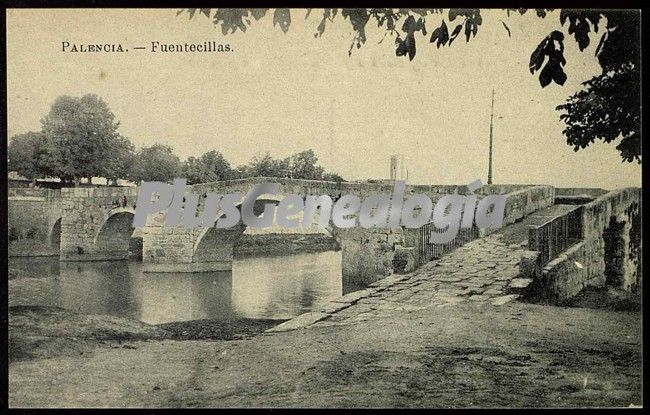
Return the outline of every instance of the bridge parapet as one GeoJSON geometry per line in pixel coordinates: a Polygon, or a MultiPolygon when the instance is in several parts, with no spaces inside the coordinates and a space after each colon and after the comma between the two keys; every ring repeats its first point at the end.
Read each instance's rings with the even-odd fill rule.
{"type": "MultiPolygon", "coordinates": [[[[563,240],[548,242],[559,246],[570,245],[545,264],[540,262],[539,254],[522,263],[534,279],[534,290],[541,299],[551,302],[560,302],[575,295],[587,286],[610,286],[630,291],[641,284],[641,188],[624,188],[605,193],[591,202],[584,205],[566,215],[578,215],[576,219],[578,229],[560,234],[560,238],[575,238],[579,234],[579,240],[572,244],[563,240]]],[[[548,224],[549,232],[554,224],[566,222],[561,219],[548,224]]]]}

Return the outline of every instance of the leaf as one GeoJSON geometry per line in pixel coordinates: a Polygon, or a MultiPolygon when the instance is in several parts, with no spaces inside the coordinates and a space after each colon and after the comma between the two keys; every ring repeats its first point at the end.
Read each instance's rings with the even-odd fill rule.
{"type": "Polygon", "coordinates": [[[409,56],[409,60],[412,61],[415,56],[416,52],[415,38],[413,34],[410,34],[406,37],[405,42],[406,49],[407,51],[409,56]]]}
{"type": "Polygon", "coordinates": [[[451,9],[450,8],[448,16],[450,22],[456,19],[456,17],[457,17],[464,14],[464,10],[462,9],[451,9]]]}
{"type": "Polygon", "coordinates": [[[597,46],[595,52],[595,56],[598,57],[601,53],[603,49],[603,47],[607,39],[608,35],[609,32],[607,30],[601,37],[601,38],[598,45],[597,46]]]}
{"type": "Polygon", "coordinates": [[[466,21],[465,26],[465,30],[466,42],[469,42],[470,37],[472,32],[472,28],[470,23],[468,22],[470,21],[466,21]]]}
{"type": "Polygon", "coordinates": [[[397,56],[402,56],[408,52],[409,60],[413,60],[416,54],[416,47],[415,32],[419,31],[426,35],[426,30],[423,19],[419,17],[417,21],[412,15],[409,15],[402,26],[402,31],[406,33],[404,41],[399,43],[398,46],[399,51],[395,51],[402,54],[397,56]]]}
{"type": "Polygon", "coordinates": [[[547,64],[542,70],[540,73],[539,77],[539,81],[542,88],[543,88],[550,84],[551,80],[553,76],[553,71],[550,65],[547,64]]]}
{"type": "Polygon", "coordinates": [[[222,33],[225,35],[229,33],[234,33],[238,29],[245,33],[247,28],[244,22],[244,17],[248,16],[248,10],[244,9],[227,9],[219,8],[215,13],[213,18],[215,25],[221,25],[222,33]]]}
{"type": "Polygon", "coordinates": [[[405,56],[407,52],[407,49],[404,40],[403,40],[399,37],[398,36],[395,42],[396,44],[396,56],[405,56]]]}
{"type": "Polygon", "coordinates": [[[506,22],[501,21],[502,25],[503,25],[507,32],[509,37],[511,37],[511,32],[509,28],[505,23],[506,22]]]}
{"type": "Polygon", "coordinates": [[[590,41],[589,37],[590,27],[589,23],[583,16],[577,15],[569,15],[569,24],[568,33],[573,34],[576,40],[581,51],[585,49],[589,45],[590,41]]]}
{"type": "Polygon", "coordinates": [[[447,43],[449,39],[449,35],[447,25],[443,19],[441,26],[437,28],[433,31],[430,39],[430,43],[437,42],[436,46],[438,48],[443,45],[447,43]]]}
{"type": "Polygon", "coordinates": [[[560,22],[562,26],[564,25],[567,19],[568,15],[568,11],[564,9],[560,11],[560,22]]]}
{"type": "Polygon", "coordinates": [[[459,34],[462,28],[462,24],[458,24],[454,29],[449,39],[449,45],[451,45],[453,41],[459,34]]]}
{"type": "Polygon", "coordinates": [[[273,26],[279,25],[283,32],[287,34],[291,21],[290,12],[288,8],[283,8],[279,9],[276,9],[273,16],[273,26]]]}
{"type": "Polygon", "coordinates": [[[365,27],[370,17],[367,9],[357,8],[353,9],[342,9],[342,16],[345,18],[349,18],[353,29],[356,33],[349,50],[347,54],[351,55],[353,46],[356,44],[357,48],[360,48],[361,45],[365,43],[366,39],[365,27]]]}
{"type": "Polygon", "coordinates": [[[412,33],[415,31],[416,27],[416,22],[414,17],[410,15],[409,15],[405,21],[402,26],[402,31],[406,32],[407,33],[412,33]]]}
{"type": "Polygon", "coordinates": [[[555,83],[560,85],[564,85],[565,81],[567,80],[567,76],[561,66],[558,66],[554,68],[553,74],[553,78],[552,78],[555,83]]]}
{"type": "Polygon", "coordinates": [[[539,82],[542,87],[546,87],[552,81],[560,85],[564,84],[567,78],[563,68],[566,63],[563,53],[564,49],[563,43],[564,35],[558,31],[553,31],[544,39],[540,43],[531,55],[529,66],[531,74],[533,74],[542,67],[546,58],[549,58],[541,71],[539,77],[539,82]]]}
{"type": "Polygon", "coordinates": [[[266,9],[258,8],[254,8],[250,10],[251,14],[256,21],[260,19],[265,16],[267,11],[266,9]]]}
{"type": "Polygon", "coordinates": [[[391,31],[393,31],[395,27],[394,20],[393,16],[392,15],[387,18],[387,29],[391,31]]]}

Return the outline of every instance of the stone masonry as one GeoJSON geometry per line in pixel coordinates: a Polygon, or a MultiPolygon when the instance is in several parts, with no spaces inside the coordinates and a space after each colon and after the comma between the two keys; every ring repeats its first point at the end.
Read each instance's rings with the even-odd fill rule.
{"type": "MultiPolygon", "coordinates": [[[[62,190],[63,210],[61,248],[61,260],[83,261],[90,260],[122,259],[128,252],[128,229],[124,229],[125,217],[134,212],[138,188],[107,188],[66,189],[62,190]],[[120,240],[124,248],[119,250],[120,240]]],[[[164,226],[160,216],[153,215],[141,231],[143,239],[143,260],[146,271],[155,272],[195,272],[231,269],[233,246],[245,228],[241,226],[226,230],[216,229],[195,229],[171,228],[164,226]]],[[[384,276],[392,272],[393,255],[397,247],[408,245],[402,227],[393,229],[327,229],[342,249],[344,278],[380,275],[384,276]]],[[[392,194],[393,183],[348,182],[340,183],[277,178],[253,178],[188,186],[187,191],[203,195],[210,193],[246,193],[256,184],[268,182],[280,183],[279,199],[287,194],[310,195],[328,195],[335,201],[342,195],[351,193],[363,198],[373,194],[392,194]]],[[[506,211],[506,221],[513,221],[553,201],[553,190],[551,186],[499,185],[485,186],[477,191],[478,199],[493,193],[509,193],[506,211]]],[[[467,186],[414,185],[406,188],[405,196],[416,193],[426,194],[435,203],[441,196],[456,192],[467,195],[467,186]]]]}
{"type": "Polygon", "coordinates": [[[412,273],[401,275],[391,275],[370,285],[367,289],[353,292],[331,301],[319,310],[304,314],[266,331],[275,332],[299,329],[315,325],[319,326],[349,324],[379,317],[397,311],[410,311],[435,307],[453,306],[462,303],[488,303],[495,306],[503,305],[519,297],[532,280],[519,278],[518,260],[526,250],[525,243],[509,244],[504,241],[501,234],[496,233],[468,243],[437,260],[431,261],[412,273]]]}

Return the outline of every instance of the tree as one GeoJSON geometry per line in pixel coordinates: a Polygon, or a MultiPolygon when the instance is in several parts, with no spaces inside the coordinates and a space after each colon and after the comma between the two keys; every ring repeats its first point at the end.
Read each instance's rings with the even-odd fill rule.
{"type": "Polygon", "coordinates": [[[250,163],[247,170],[248,177],[289,177],[289,164],[287,159],[281,160],[273,159],[267,151],[263,157],[254,156],[250,163]]]}
{"type": "Polygon", "coordinates": [[[70,179],[78,184],[80,178],[85,177],[90,178],[101,175],[105,172],[104,164],[112,153],[118,138],[117,128],[120,124],[114,121],[115,117],[105,102],[96,95],[89,94],[82,97],[61,96],[56,99],[49,112],[42,120],[42,129],[45,139],[44,163],[54,176],[60,177],[64,183],[70,179]]]}
{"type": "Polygon", "coordinates": [[[323,176],[322,180],[326,181],[339,182],[337,183],[344,182],[345,182],[345,179],[336,173],[325,173],[323,176]]]}
{"type": "Polygon", "coordinates": [[[45,137],[43,133],[39,132],[29,132],[27,133],[13,136],[11,139],[7,149],[7,166],[9,171],[15,171],[19,174],[31,180],[48,176],[47,170],[43,163],[45,148],[45,137]]]}
{"type": "Polygon", "coordinates": [[[340,182],[345,180],[336,173],[326,173],[323,167],[317,164],[318,158],[313,150],[309,149],[292,155],[283,159],[275,159],[267,152],[262,157],[257,156],[253,157],[247,165],[239,166],[233,171],[233,176],[238,178],[257,177],[286,177],[298,179],[313,180],[326,180],[340,182]]]}
{"type": "Polygon", "coordinates": [[[116,185],[118,179],[125,179],[130,177],[132,167],[135,161],[134,146],[128,138],[118,135],[115,140],[112,147],[113,149],[103,164],[104,170],[102,176],[111,181],[113,185],[116,185]]]}
{"type": "MultiPolygon", "coordinates": [[[[585,88],[568,98],[567,102],[557,107],[557,111],[562,111],[560,117],[566,124],[564,131],[568,144],[573,146],[575,151],[588,146],[596,140],[601,140],[608,143],[621,138],[616,148],[624,161],[641,163],[640,102],[640,51],[638,44],[640,26],[638,13],[628,13],[608,11],[606,31],[596,50],[596,55],[603,70],[601,74],[583,83],[585,88]]],[[[576,39],[582,39],[583,44],[590,43],[586,34],[588,27],[582,24],[582,35],[576,34],[576,39]]],[[[587,15],[584,19],[597,27],[599,20],[599,16],[587,15]]]]}
{"type": "Polygon", "coordinates": [[[325,170],[317,164],[318,159],[313,150],[310,149],[293,155],[288,158],[289,169],[293,178],[312,180],[321,180],[325,170]]]}
{"type": "MultiPolygon", "coordinates": [[[[640,83],[640,15],[638,11],[608,10],[561,10],[559,17],[559,29],[567,27],[568,35],[573,35],[581,51],[591,43],[591,33],[597,33],[602,19],[607,22],[595,51],[604,73],[584,83],[585,88],[568,99],[567,103],[556,108],[563,113],[560,117],[566,124],[565,134],[569,145],[573,146],[576,151],[599,139],[609,143],[621,136],[621,141],[617,147],[625,161],[641,161],[640,146],[640,103],[638,99],[618,100],[616,94],[625,88],[631,88],[631,98],[639,97],[640,83]],[[595,122],[594,128],[583,128],[585,122],[595,122]],[[617,119],[613,126],[606,125],[613,119],[617,119]]],[[[326,25],[338,16],[350,23],[354,34],[348,53],[366,43],[366,26],[372,20],[395,39],[395,53],[397,57],[406,56],[412,61],[416,55],[416,38],[427,36],[427,18],[433,15],[442,15],[442,21],[437,27],[432,28],[429,43],[437,47],[450,46],[463,33],[467,43],[476,36],[483,20],[479,9],[450,9],[446,15],[442,9],[407,9],[369,8],[344,9],[328,8],[322,10],[322,17],[313,36],[318,37],[325,33],[326,25]]],[[[564,33],[560,30],[555,30],[542,40],[532,53],[529,65],[531,74],[537,73],[542,89],[552,82],[563,86],[566,80],[564,49],[564,33]]],[[[188,13],[191,20],[197,13],[212,19],[215,25],[220,26],[223,34],[246,31],[249,26],[266,15],[271,9],[229,9],[192,8],[180,10],[178,14],[188,13]]],[[[273,10],[273,24],[286,33],[292,21],[291,10],[283,8],[273,10]]],[[[535,9],[536,16],[544,19],[552,9],[535,9]]],[[[524,15],[528,9],[505,9],[508,19],[513,12],[524,15]]],[[[503,20],[499,20],[506,34],[511,37],[510,29],[503,20]]],[[[308,9],[306,18],[313,10],[308,9]]]]}
{"type": "Polygon", "coordinates": [[[168,182],[179,176],[182,171],[182,167],[180,159],[173,153],[173,149],[169,146],[160,144],[154,144],[153,146],[140,149],[135,156],[129,178],[136,183],[143,181],[155,181],[168,182]]]}
{"type": "Polygon", "coordinates": [[[220,152],[214,150],[203,154],[200,158],[189,157],[183,165],[183,171],[184,177],[188,179],[188,184],[205,183],[223,180],[228,180],[237,177],[236,172],[233,171],[230,164],[223,156],[220,152]]]}
{"type": "Polygon", "coordinates": [[[253,175],[250,170],[250,166],[248,165],[240,165],[235,168],[234,172],[235,178],[240,179],[250,177],[254,176],[253,175]]]}

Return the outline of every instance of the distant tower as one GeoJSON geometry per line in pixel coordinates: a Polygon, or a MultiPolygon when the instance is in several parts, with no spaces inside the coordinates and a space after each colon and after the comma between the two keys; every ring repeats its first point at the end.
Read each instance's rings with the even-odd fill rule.
{"type": "Polygon", "coordinates": [[[493,160],[492,162],[493,156],[493,120],[494,98],[494,88],[492,92],[491,112],[490,123],[489,146],[489,156],[488,175],[487,184],[492,184],[492,172],[493,160]]]}
{"type": "Polygon", "coordinates": [[[400,154],[391,155],[390,160],[390,180],[406,180],[408,177],[408,170],[405,165],[404,156],[400,154]]]}
{"type": "Polygon", "coordinates": [[[390,179],[393,180],[397,180],[398,157],[397,155],[396,155],[391,155],[390,160],[390,179]]]}

